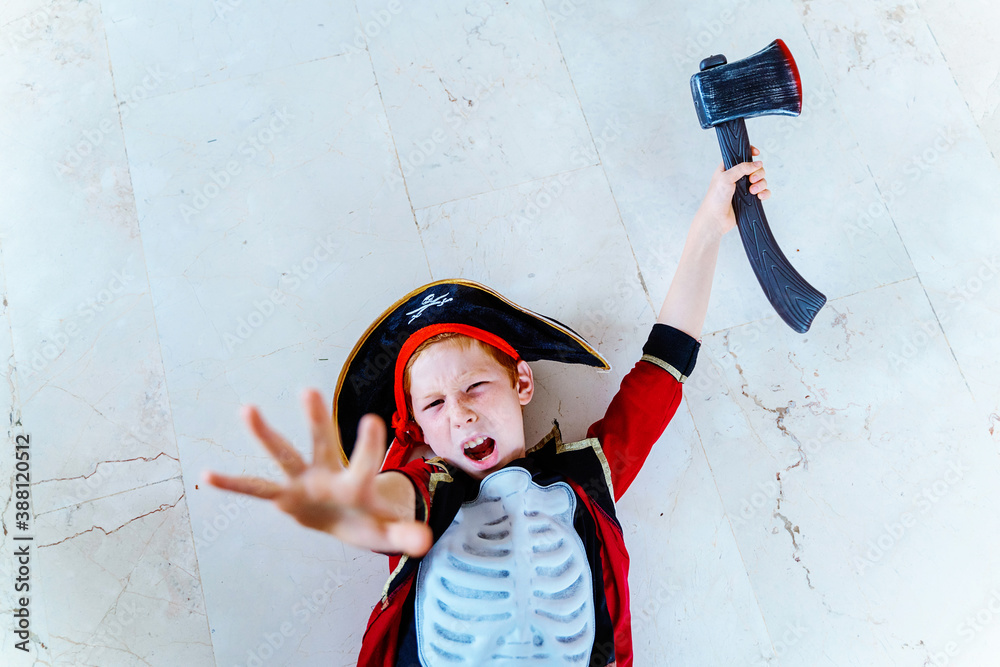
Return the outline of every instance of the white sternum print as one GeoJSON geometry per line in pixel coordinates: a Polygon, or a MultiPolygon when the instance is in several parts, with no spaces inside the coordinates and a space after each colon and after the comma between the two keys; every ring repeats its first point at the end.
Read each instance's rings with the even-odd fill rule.
{"type": "Polygon", "coordinates": [[[595,634],[593,580],[583,544],[573,525],[576,496],[565,481],[541,488],[524,468],[508,467],[486,476],[475,501],[463,504],[451,525],[423,558],[417,571],[415,620],[421,664],[483,666],[549,664],[588,665],[595,634]]]}

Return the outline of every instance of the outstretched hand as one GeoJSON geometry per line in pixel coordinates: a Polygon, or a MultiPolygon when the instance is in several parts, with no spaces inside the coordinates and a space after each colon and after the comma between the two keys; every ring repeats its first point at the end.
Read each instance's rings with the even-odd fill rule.
{"type": "MultiPolygon", "coordinates": [[[[431,545],[431,531],[425,524],[413,520],[412,505],[398,501],[381,492],[376,480],[385,452],[386,427],[379,415],[367,414],[360,420],[357,439],[348,467],[341,458],[338,435],[319,393],[310,389],[303,396],[303,402],[310,419],[313,441],[313,463],[307,464],[289,442],[266,424],[255,407],[247,405],[241,413],[252,432],[277,461],[289,478],[284,484],[257,477],[231,477],[208,471],[203,472],[203,480],[219,488],[272,501],[302,525],[331,534],[350,544],[380,552],[422,555],[431,545]]],[[[405,485],[410,482],[397,473],[405,485]]]]}
{"type": "MultiPolygon", "coordinates": [[[[756,194],[761,201],[768,199],[772,193],[767,188],[764,169],[761,161],[739,163],[728,170],[724,170],[724,166],[721,162],[713,174],[707,192],[696,217],[703,219],[720,237],[735,227],[737,223],[732,206],[732,200],[737,182],[744,176],[749,176],[751,194],[756,194]]],[[[751,146],[752,155],[756,156],[761,154],[756,147],[751,146]]]]}

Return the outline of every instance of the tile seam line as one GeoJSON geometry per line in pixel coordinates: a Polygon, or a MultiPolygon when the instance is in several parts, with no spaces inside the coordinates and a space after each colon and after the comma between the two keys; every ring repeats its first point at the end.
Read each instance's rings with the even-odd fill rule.
{"type": "MultiPolygon", "coordinates": [[[[593,131],[585,112],[571,72],[549,12],[546,6],[546,14],[563,63],[588,130],[589,135],[610,192],[627,242],[633,257],[634,264],[647,301],[655,317],[658,311],[652,301],[630,238],[616,197],[601,155],[594,140],[593,131]]],[[[730,518],[724,504],[715,474],[707,455],[700,433],[689,405],[685,405],[692,422],[701,452],[708,466],[721,508],[728,524],[741,561],[746,579],[754,598],[758,613],[764,626],[766,635],[774,652],[774,643],[756,591],[753,585],[745,559],[730,518]]]]}
{"type": "MultiPolygon", "coordinates": [[[[19,396],[16,380],[16,373],[17,366],[14,352],[14,332],[10,313],[11,309],[11,302],[7,297],[9,292],[6,277],[6,268],[4,254],[4,246],[2,236],[0,236],[0,278],[4,282],[0,285],[2,298],[7,301],[7,305],[3,307],[5,317],[10,338],[10,350],[7,359],[8,366],[6,374],[11,393],[11,399],[8,424],[8,434],[13,435],[14,426],[22,426],[19,396]]],[[[12,476],[12,485],[14,480],[12,476]]]]}
{"type": "Polygon", "coordinates": [[[507,185],[503,185],[493,189],[481,191],[457,197],[453,199],[439,202],[431,203],[412,209],[417,212],[440,207],[459,202],[471,200],[476,198],[537,183],[543,183],[568,174],[572,174],[599,166],[599,162],[567,170],[533,178],[507,185]]]}
{"type": "Polygon", "coordinates": [[[79,507],[124,494],[145,489],[149,487],[176,480],[181,480],[183,493],[183,473],[150,482],[141,486],[132,487],[104,495],[84,500],[59,507],[56,507],[39,512],[35,516],[39,516],[67,510],[71,508],[79,507]]]}
{"type": "MultiPolygon", "coordinates": [[[[140,100],[127,100],[123,103],[141,103],[160,98],[189,92],[213,86],[239,82],[250,77],[269,74],[284,69],[296,67],[334,58],[345,57],[349,59],[356,54],[349,51],[345,51],[340,53],[332,54],[315,58],[252,71],[221,79],[170,90],[148,95],[140,100]]],[[[110,49],[108,53],[110,63],[110,49]]]]}
{"type": "Polygon", "coordinates": [[[4,23],[0,24],[0,31],[1,31],[14,24],[24,20],[29,17],[33,17],[40,13],[45,13],[45,9],[40,8],[35,10],[31,10],[19,16],[15,17],[4,23]]]}
{"type": "Polygon", "coordinates": [[[836,103],[836,109],[843,120],[844,126],[849,128],[852,140],[863,160],[865,169],[868,173],[879,197],[879,201],[884,207],[898,239],[903,248],[915,276],[917,275],[917,268],[914,262],[893,215],[887,204],[878,181],[871,169],[871,162],[867,157],[866,153],[855,131],[851,119],[844,115],[843,106],[839,101],[838,92],[829,75],[823,58],[821,58],[814,41],[803,20],[799,22],[804,36],[809,43],[820,69],[830,85],[831,94],[836,103]]]}
{"type": "MultiPolygon", "coordinates": [[[[893,214],[888,205],[879,183],[871,169],[871,165],[849,119],[845,117],[845,122],[851,129],[851,133],[859,152],[864,159],[865,167],[875,187],[881,202],[885,209],[891,223],[917,279],[921,289],[929,305],[958,371],[971,397],[975,402],[975,397],[958,361],[953,348],[949,341],[935,309],[931,301],[915,264],[893,214]]],[[[921,13],[919,20],[931,36],[946,67],[956,87],[956,91],[963,100],[968,110],[968,103],[954,79],[954,74],[943,53],[928,23],[921,13]]],[[[815,54],[818,58],[818,52],[815,44],[804,22],[800,22],[801,27],[815,54]]],[[[825,75],[827,72],[822,59],[818,60],[821,68],[825,75]]],[[[832,95],[837,99],[836,87],[831,85],[832,95]]],[[[978,127],[973,114],[972,121],[978,127]]],[[[922,10],[917,6],[918,12],[922,10]]]]}
{"type": "MultiPolygon", "coordinates": [[[[368,56],[370,69],[374,86],[377,92],[393,153],[395,156],[400,178],[415,229],[427,267],[429,277],[432,282],[435,280],[426,245],[422,236],[412,197],[410,193],[405,172],[402,165],[395,136],[391,126],[391,120],[386,106],[369,45],[369,35],[362,29],[365,39],[365,51],[368,56]]],[[[354,4],[355,14],[360,26],[362,21],[356,0],[354,4]]]]}
{"type": "MultiPolygon", "coordinates": [[[[153,288],[146,259],[144,241],[138,215],[138,207],[135,195],[132,173],[122,115],[110,46],[107,37],[107,19],[104,14],[103,3],[99,3],[98,7],[105,50],[120,134],[134,215],[134,223],[139,242],[138,246],[150,301],[150,312],[153,322],[153,331],[155,335],[157,355],[162,373],[164,393],[170,414],[168,422],[173,434],[172,441],[180,471],[181,497],[176,501],[175,506],[183,502],[187,505],[187,498],[183,480],[184,470],[182,455],[178,445],[177,432],[168,379],[165,366],[161,339],[153,294],[153,288]]],[[[201,566],[195,541],[195,531],[192,513],[187,510],[187,527],[190,532],[192,553],[197,571],[196,579],[201,593],[201,601],[205,611],[204,618],[204,628],[213,657],[216,653],[208,616],[209,612],[201,566]]]]}
{"type": "MultiPolygon", "coordinates": [[[[703,439],[693,413],[687,400],[685,400],[685,405],[697,438],[699,448],[709,470],[710,474],[723,515],[730,528],[733,541],[743,567],[743,572],[754,599],[759,615],[772,650],[776,653],[774,646],[774,641],[764,613],[745,558],[730,517],[725,505],[713,467],[704,446],[703,439]]],[[[731,389],[727,382],[727,388],[731,389]]]]}
{"type": "MultiPolygon", "coordinates": [[[[834,303],[848,298],[889,287],[912,280],[919,280],[918,274],[914,272],[914,275],[856,291],[851,293],[829,298],[826,305],[830,305],[834,303]]],[[[779,317],[775,311],[765,316],[743,322],[734,323],[716,330],[706,331],[703,334],[703,339],[718,334],[768,320],[777,320],[779,317]]],[[[813,333],[811,329],[806,333],[813,333]]]]}
{"type": "Polygon", "coordinates": [[[552,19],[551,13],[546,5],[546,0],[542,0],[542,5],[560,56],[561,62],[567,75],[590,138],[591,143],[606,184],[609,190],[617,215],[618,221],[624,234],[627,245],[633,258],[634,267],[647,303],[655,319],[659,316],[659,310],[652,300],[623,217],[602,156],[597,147],[592,128],[579,95],[575,82],[552,19]]]}
{"type": "MultiPolygon", "coordinates": [[[[902,236],[892,211],[886,203],[886,199],[880,185],[871,168],[871,164],[866,155],[861,143],[857,138],[850,120],[845,117],[844,121],[851,130],[852,138],[864,160],[865,166],[881,202],[884,207],[899,241],[915,274],[911,276],[916,278],[941,332],[946,345],[955,363],[957,369],[971,397],[975,402],[975,397],[955,354],[954,350],[948,338],[938,315],[923,283],[918,270],[913,260],[906,243],[902,236]]],[[[968,110],[968,104],[954,79],[954,74],[943,53],[928,23],[921,13],[919,19],[932,38],[944,63],[948,70],[956,87],[956,91],[962,98],[968,110]]],[[[809,42],[824,74],[828,74],[823,62],[819,57],[816,46],[804,22],[800,22],[802,31],[809,42]]],[[[834,98],[838,99],[836,87],[831,85],[831,90],[834,98]]],[[[972,114],[972,120],[978,129],[978,125],[972,114]]],[[[919,5],[917,5],[918,11],[920,11],[919,5]]],[[[841,107],[838,102],[838,109],[841,107]]],[[[872,289],[879,289],[880,286],[872,289]]]]}
{"type": "MultiPolygon", "coordinates": [[[[914,269],[914,275],[927,303],[930,308],[950,354],[970,396],[975,402],[975,397],[949,340],[939,317],[920,275],[910,255],[909,250],[903,240],[894,216],[886,205],[886,212],[889,217],[911,265],[914,269]]],[[[885,205],[885,199],[880,186],[871,171],[870,164],[866,166],[881,200],[885,205]]]]}
{"type": "MultiPolygon", "coordinates": [[[[943,63],[947,68],[956,92],[963,102],[973,124],[979,132],[982,142],[996,163],[997,159],[993,153],[992,148],[982,133],[982,129],[977,121],[974,113],[955,76],[954,71],[938,41],[929,21],[923,16],[923,12],[918,3],[914,0],[919,16],[920,23],[925,27],[933,42],[943,63]]],[[[948,338],[941,321],[918,272],[914,264],[917,279],[940,330],[945,343],[955,363],[957,369],[974,403],[977,399],[972,391],[961,365],[958,360],[953,347],[948,338]]],[[[890,212],[890,218],[896,227],[896,223],[890,212]]],[[[876,183],[880,196],[882,195],[881,190],[876,183]]],[[[909,259],[909,252],[904,244],[909,259]]],[[[912,257],[910,260],[913,266],[912,257]]],[[[899,232],[897,227],[897,236],[899,232]]]]}
{"type": "MultiPolygon", "coordinates": [[[[976,119],[976,115],[973,111],[966,96],[963,92],[955,76],[954,71],[943,49],[940,45],[932,28],[929,22],[924,19],[924,24],[934,43],[943,62],[947,68],[959,97],[961,97],[964,104],[968,111],[973,124],[979,132],[981,136],[983,144],[995,162],[1000,163],[993,151],[991,144],[987,140],[979,123],[976,119]]],[[[918,10],[922,11],[917,3],[918,10]]]]}

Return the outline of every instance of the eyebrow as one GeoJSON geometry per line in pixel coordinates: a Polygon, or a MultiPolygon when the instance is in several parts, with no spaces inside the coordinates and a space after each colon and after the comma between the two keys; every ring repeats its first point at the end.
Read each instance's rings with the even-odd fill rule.
{"type": "MultiPolygon", "coordinates": [[[[478,369],[480,370],[470,371],[464,374],[460,378],[466,382],[481,377],[481,375],[487,372],[485,369],[478,369]]],[[[433,398],[441,397],[442,393],[438,391],[436,392],[428,393],[415,398],[415,403],[423,403],[423,402],[433,398]]],[[[476,381],[482,381],[477,379],[476,381]]]]}

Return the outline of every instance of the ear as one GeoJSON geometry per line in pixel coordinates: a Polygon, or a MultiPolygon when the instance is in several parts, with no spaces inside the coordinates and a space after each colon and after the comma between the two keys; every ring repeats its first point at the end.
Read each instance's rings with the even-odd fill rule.
{"type": "Polygon", "coordinates": [[[532,370],[528,363],[522,359],[517,363],[518,378],[516,387],[520,404],[525,405],[530,401],[533,395],[534,386],[532,370]]]}

